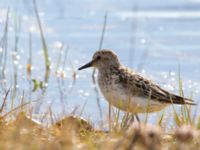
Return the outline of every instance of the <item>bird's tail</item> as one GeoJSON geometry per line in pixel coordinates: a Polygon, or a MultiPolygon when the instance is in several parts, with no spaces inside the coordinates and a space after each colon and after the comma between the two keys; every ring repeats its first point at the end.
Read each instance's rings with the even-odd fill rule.
{"type": "Polygon", "coordinates": [[[171,98],[173,99],[173,103],[177,104],[181,104],[184,105],[182,104],[191,105],[197,105],[197,103],[193,102],[195,101],[188,98],[184,98],[180,96],[176,95],[171,95],[172,97],[171,98]]]}
{"type": "Polygon", "coordinates": [[[184,103],[188,105],[197,105],[197,103],[196,103],[192,100],[185,98],[184,99],[184,103]]]}

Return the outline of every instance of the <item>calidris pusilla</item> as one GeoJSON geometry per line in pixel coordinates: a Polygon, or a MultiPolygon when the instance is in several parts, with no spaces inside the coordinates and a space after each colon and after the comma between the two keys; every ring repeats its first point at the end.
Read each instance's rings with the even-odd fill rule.
{"type": "Polygon", "coordinates": [[[155,112],[160,110],[171,104],[178,104],[182,105],[186,104],[191,105],[196,105],[192,100],[176,95],[167,91],[151,81],[145,78],[138,73],[122,65],[119,60],[117,56],[113,51],[109,50],[98,50],[93,56],[91,61],[78,69],[81,70],[90,67],[94,67],[98,69],[98,83],[101,91],[107,101],[112,105],[124,111],[135,113],[155,112]]]}

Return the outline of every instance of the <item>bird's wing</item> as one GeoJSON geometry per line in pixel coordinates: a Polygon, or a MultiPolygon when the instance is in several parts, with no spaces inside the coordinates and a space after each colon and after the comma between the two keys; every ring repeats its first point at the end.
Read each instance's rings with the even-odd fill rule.
{"type": "Polygon", "coordinates": [[[128,84],[132,84],[131,85],[127,87],[133,87],[129,89],[132,91],[130,92],[132,92],[137,96],[148,98],[154,100],[165,103],[183,104],[195,105],[194,101],[171,93],[163,89],[156,84],[152,82],[152,81],[145,78],[140,75],[133,72],[128,74],[125,72],[129,71],[130,73],[130,70],[125,70],[124,68],[123,73],[124,71],[124,75],[122,79],[123,80],[129,79],[129,81],[124,81],[128,84]],[[128,75],[130,77],[125,77],[128,75]]]}
{"type": "Polygon", "coordinates": [[[195,104],[192,100],[185,98],[182,97],[171,93],[163,89],[151,81],[146,79],[143,77],[137,74],[134,75],[136,80],[135,79],[135,84],[138,88],[140,92],[140,93],[138,94],[145,95],[145,97],[162,102],[168,103],[181,104],[186,104],[195,105],[195,104]]]}

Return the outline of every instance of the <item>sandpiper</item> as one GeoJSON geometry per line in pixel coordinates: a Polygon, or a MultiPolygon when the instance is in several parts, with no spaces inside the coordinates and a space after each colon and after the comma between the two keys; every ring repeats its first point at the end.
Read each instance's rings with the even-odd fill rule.
{"type": "Polygon", "coordinates": [[[182,105],[186,104],[191,105],[196,105],[193,100],[176,95],[167,91],[151,81],[151,80],[145,78],[138,73],[122,65],[119,60],[116,54],[111,50],[98,50],[93,56],[92,60],[88,63],[78,69],[81,70],[90,67],[94,67],[98,69],[98,83],[101,91],[107,101],[112,105],[124,111],[134,113],[134,114],[139,113],[154,112],[159,111],[167,106],[171,104],[178,104],[182,105]]]}

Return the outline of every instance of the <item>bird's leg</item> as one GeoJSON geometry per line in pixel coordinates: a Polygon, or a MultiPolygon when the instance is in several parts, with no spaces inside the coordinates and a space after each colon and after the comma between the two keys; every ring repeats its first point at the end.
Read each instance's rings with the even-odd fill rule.
{"type": "Polygon", "coordinates": [[[128,118],[127,116],[126,127],[127,129],[130,125],[131,127],[131,124],[135,121],[135,117],[133,116],[136,114],[131,114],[128,118]]]}
{"type": "Polygon", "coordinates": [[[136,120],[134,120],[136,117],[137,122],[140,123],[140,120],[138,114],[135,113],[131,115],[131,117],[130,122],[134,122],[136,120]]]}
{"type": "Polygon", "coordinates": [[[136,119],[138,122],[139,124],[140,122],[140,120],[138,114],[134,114],[136,118],[136,119]]]}
{"type": "Polygon", "coordinates": [[[126,120],[127,118],[125,126],[126,129],[132,125],[130,124],[134,124],[132,123],[136,121],[139,123],[140,123],[140,120],[137,114],[133,113],[135,114],[131,114],[128,118],[127,116],[126,120]],[[136,120],[135,121],[135,119],[136,119],[136,120]]]}
{"type": "MultiPolygon", "coordinates": [[[[126,114],[125,112],[122,123],[122,127],[123,129],[127,129],[130,124],[130,117],[128,111],[126,114]]],[[[133,119],[134,119],[134,118],[133,117],[133,119]]]]}
{"type": "Polygon", "coordinates": [[[134,114],[128,115],[130,114],[126,114],[126,117],[124,121],[123,128],[124,129],[126,129],[131,126],[131,125],[135,120],[135,118],[137,122],[140,123],[140,120],[138,114],[132,113],[134,114]]]}
{"type": "Polygon", "coordinates": [[[135,121],[135,117],[133,116],[136,114],[131,114],[130,123],[131,123],[135,121]]]}

